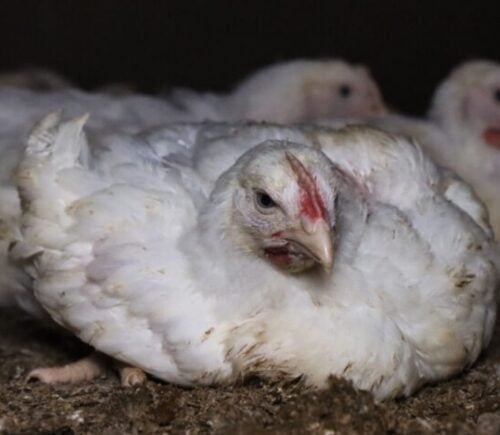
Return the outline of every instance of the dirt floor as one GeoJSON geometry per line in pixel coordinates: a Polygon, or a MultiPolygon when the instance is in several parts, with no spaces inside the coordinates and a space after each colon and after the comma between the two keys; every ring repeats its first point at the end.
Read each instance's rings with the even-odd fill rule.
{"type": "Polygon", "coordinates": [[[27,372],[34,367],[66,363],[86,353],[87,349],[74,340],[40,328],[11,314],[0,312],[0,434],[100,434],[104,435],[173,433],[262,434],[353,434],[392,433],[500,434],[500,322],[497,322],[496,334],[490,347],[473,368],[452,380],[424,388],[412,398],[375,404],[368,393],[355,391],[347,382],[333,379],[330,390],[320,392],[307,392],[297,383],[270,384],[256,379],[235,387],[186,389],[150,380],[143,386],[127,388],[121,387],[113,373],[104,379],[75,386],[49,386],[38,383],[24,383],[27,372]]]}

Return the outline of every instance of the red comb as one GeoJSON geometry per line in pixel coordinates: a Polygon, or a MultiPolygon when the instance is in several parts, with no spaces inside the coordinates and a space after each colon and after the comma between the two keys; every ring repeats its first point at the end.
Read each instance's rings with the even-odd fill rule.
{"type": "Polygon", "coordinates": [[[324,206],[323,201],[317,187],[314,179],[300,161],[291,153],[287,152],[286,155],[288,161],[294,173],[296,174],[300,191],[300,210],[301,214],[304,214],[312,220],[322,218],[324,219],[326,215],[326,210],[324,206]]]}

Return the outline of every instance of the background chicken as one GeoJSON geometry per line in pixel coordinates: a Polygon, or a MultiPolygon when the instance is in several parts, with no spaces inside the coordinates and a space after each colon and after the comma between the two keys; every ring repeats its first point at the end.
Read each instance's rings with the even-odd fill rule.
{"type": "Polygon", "coordinates": [[[54,319],[97,349],[168,381],[184,384],[224,383],[246,374],[303,376],[306,383],[323,387],[331,373],[351,379],[357,387],[372,391],[377,399],[410,393],[423,383],[448,377],[473,362],[490,338],[495,314],[494,291],[499,279],[492,262],[499,260],[492,240],[463,210],[454,206],[439,192],[439,171],[419,150],[402,139],[360,128],[326,133],[321,144],[335,163],[319,151],[282,140],[266,141],[244,154],[218,180],[207,202],[198,203],[179,175],[183,168],[147,154],[148,144],[139,142],[140,154],[118,153],[131,159],[113,167],[106,155],[87,153],[80,119],[58,126],[52,116],[34,132],[17,175],[24,205],[23,228],[24,241],[14,248],[13,256],[27,260],[27,269],[35,279],[35,294],[54,319]],[[374,150],[375,161],[364,155],[364,150],[374,150]]]}
{"type": "Polygon", "coordinates": [[[435,160],[445,167],[450,168],[472,185],[478,195],[486,203],[490,216],[490,221],[497,237],[500,233],[500,198],[497,191],[500,175],[500,65],[494,62],[481,60],[467,62],[457,67],[437,88],[429,113],[429,120],[414,119],[396,115],[369,120],[369,122],[384,129],[414,137],[435,160]]]}
{"type": "Polygon", "coordinates": [[[353,65],[341,60],[294,60],[269,66],[257,71],[244,80],[229,95],[200,94],[187,90],[178,90],[172,94],[172,101],[191,114],[191,121],[206,120],[226,121],[249,120],[284,123],[312,121],[325,118],[341,118],[375,116],[385,113],[385,105],[377,85],[366,67],[359,65],[353,65]]]}

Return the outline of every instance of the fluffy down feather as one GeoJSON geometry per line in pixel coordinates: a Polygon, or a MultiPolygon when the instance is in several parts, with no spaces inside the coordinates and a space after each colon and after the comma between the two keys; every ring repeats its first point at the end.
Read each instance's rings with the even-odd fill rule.
{"type": "MultiPolygon", "coordinates": [[[[51,117],[33,134],[16,177],[23,202],[23,246],[16,254],[36,251],[26,259],[30,273],[35,277],[35,294],[54,319],[97,349],[170,382],[190,385],[230,382],[245,374],[302,376],[307,384],[322,387],[331,374],[351,379],[357,387],[371,391],[378,399],[409,394],[424,383],[445,378],[473,363],[490,338],[495,318],[496,248],[489,235],[464,212],[441,194],[438,169],[410,142],[372,130],[350,129],[337,133],[321,130],[313,137],[336,164],[331,163],[320,151],[281,140],[263,143],[242,155],[218,180],[208,202],[198,202],[180,175],[183,165],[165,166],[165,161],[140,154],[114,166],[103,155],[87,151],[82,119],[60,124],[51,117]],[[266,256],[258,255],[249,240],[255,240],[255,231],[246,231],[289,209],[286,204],[312,183],[334,233],[335,261],[331,274],[315,269],[295,275],[273,266],[266,256]],[[269,214],[269,201],[253,204],[254,186],[274,186],[278,207],[269,214]],[[254,216],[246,228],[244,216],[254,216]]],[[[303,197],[297,204],[300,216],[303,197]]]]}

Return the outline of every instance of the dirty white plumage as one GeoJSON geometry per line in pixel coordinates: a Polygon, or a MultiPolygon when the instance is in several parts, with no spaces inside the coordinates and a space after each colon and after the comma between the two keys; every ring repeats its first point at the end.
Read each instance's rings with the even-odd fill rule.
{"type": "Polygon", "coordinates": [[[27,269],[35,279],[35,294],[54,319],[97,349],[163,379],[182,384],[206,384],[230,382],[247,373],[301,375],[309,385],[324,386],[331,374],[351,379],[356,387],[371,391],[378,399],[410,393],[425,382],[443,379],[472,364],[490,339],[495,317],[494,290],[499,278],[492,262],[497,260],[496,248],[488,234],[466,213],[442,196],[437,168],[417,148],[403,139],[360,128],[336,132],[322,130],[314,137],[336,164],[311,147],[280,140],[267,141],[244,154],[218,180],[209,200],[203,204],[183,181],[181,164],[170,165],[152,153],[146,158],[147,141],[136,144],[144,153],[119,152],[120,142],[115,142],[115,152],[126,158],[117,165],[108,153],[87,153],[81,119],[59,125],[51,117],[33,134],[17,176],[24,204],[23,241],[14,248],[13,255],[27,259],[27,269]],[[315,261],[330,266],[331,256],[328,240],[335,246],[335,260],[331,274],[311,267],[315,261]]]}

